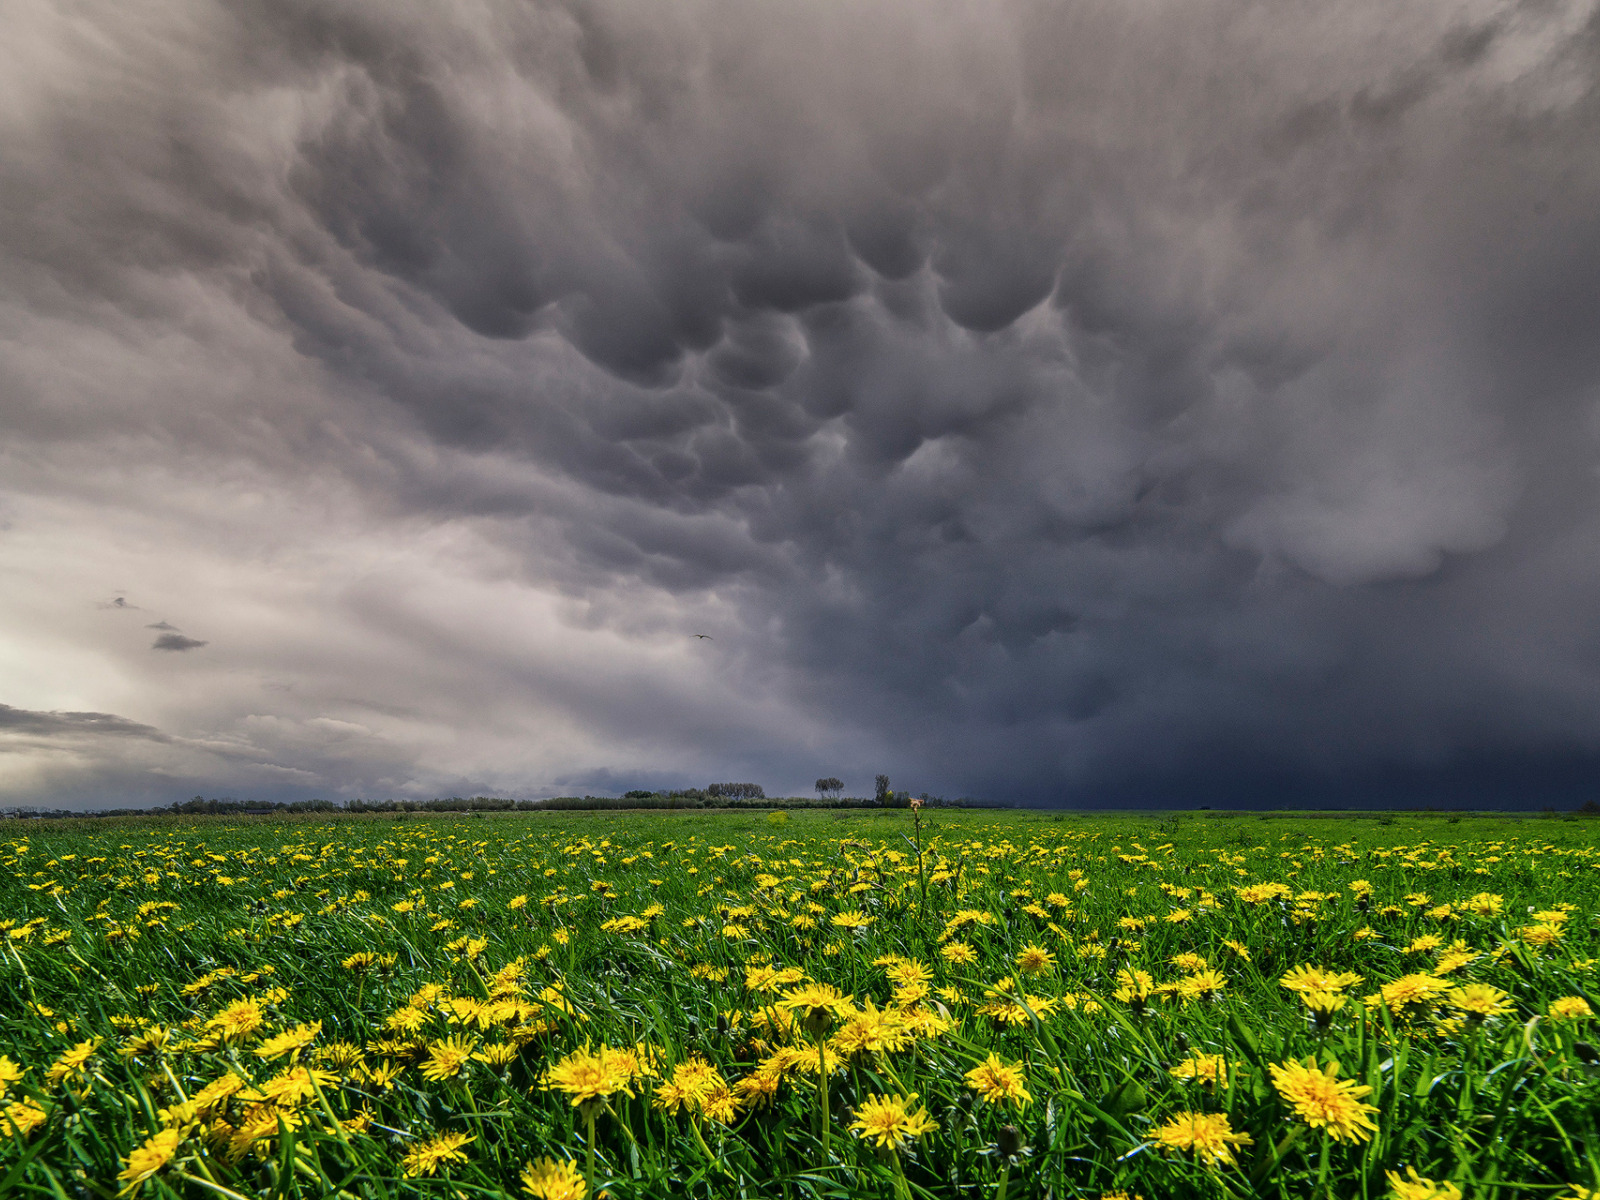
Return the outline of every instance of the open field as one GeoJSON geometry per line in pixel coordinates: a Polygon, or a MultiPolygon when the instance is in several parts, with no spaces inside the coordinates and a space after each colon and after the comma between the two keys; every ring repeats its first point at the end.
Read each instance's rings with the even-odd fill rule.
{"type": "Polygon", "coordinates": [[[865,812],[27,822],[1,824],[0,1196],[345,1196],[724,1197],[1581,1197],[1600,1186],[1600,983],[1600,825],[1593,821],[1273,816],[1126,817],[904,810],[865,812]]]}

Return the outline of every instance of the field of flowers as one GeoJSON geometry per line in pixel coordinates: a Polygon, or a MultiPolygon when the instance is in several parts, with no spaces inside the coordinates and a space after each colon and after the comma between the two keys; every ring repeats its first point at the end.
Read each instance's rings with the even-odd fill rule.
{"type": "Polygon", "coordinates": [[[582,1197],[1186,1197],[1586,1198],[1600,1189],[1599,856],[1593,821],[1202,817],[1179,820],[943,812],[688,814],[4,823],[0,839],[0,1196],[393,1197],[412,1195],[582,1197]]]}

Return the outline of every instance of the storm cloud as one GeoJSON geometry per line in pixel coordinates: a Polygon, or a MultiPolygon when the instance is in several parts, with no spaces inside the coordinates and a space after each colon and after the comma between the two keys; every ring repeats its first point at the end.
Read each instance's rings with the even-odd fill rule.
{"type": "Polygon", "coordinates": [[[0,782],[15,797],[101,801],[211,787],[256,795],[543,794],[753,778],[780,792],[835,774],[859,794],[881,769],[904,788],[1034,803],[1542,802],[1585,795],[1600,753],[1600,99],[1600,17],[1592,0],[1449,4],[1084,3],[877,4],[233,2],[170,0],[157,6],[23,4],[0,51],[0,571],[8,702],[39,712],[105,708],[173,735],[168,759],[42,758],[0,782]],[[155,648],[207,652],[154,655],[128,609],[172,615],[155,648]]]}

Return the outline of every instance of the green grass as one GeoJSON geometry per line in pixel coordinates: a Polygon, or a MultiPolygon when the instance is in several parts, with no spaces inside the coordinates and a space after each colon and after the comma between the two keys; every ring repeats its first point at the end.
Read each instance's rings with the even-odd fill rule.
{"type": "Polygon", "coordinates": [[[650,1047],[661,1075],[698,1056],[733,1086],[787,1046],[815,1046],[744,983],[752,966],[793,967],[881,1010],[896,999],[881,956],[925,964],[934,993],[907,1009],[950,1019],[899,1048],[840,1057],[822,1125],[817,1075],[789,1067],[770,1107],[747,1106],[726,1120],[653,1106],[662,1078],[639,1078],[595,1117],[593,1183],[616,1197],[952,1197],[1389,1196],[1389,1173],[1411,1170],[1474,1197],[1575,1196],[1600,1185],[1600,1071],[1595,1019],[1552,1020],[1551,1003],[1579,996],[1595,1010],[1600,871],[1595,822],[1491,817],[1266,814],[1102,815],[929,810],[905,811],[538,814],[6,822],[1,827],[0,1050],[25,1070],[3,1103],[32,1105],[45,1119],[0,1151],[0,1195],[117,1196],[130,1153],[167,1127],[180,1133],[172,1158],[128,1195],[267,1196],[523,1195],[518,1172],[541,1156],[588,1163],[587,1121],[562,1092],[544,1088],[549,1067],[582,1046],[650,1047]],[[1336,1140],[1298,1121],[1268,1068],[1309,1058],[1366,1088],[1376,1132],[1367,1140],[1336,1140]],[[299,1061],[331,1072],[321,1087],[274,1106],[235,1098],[192,1121],[174,1106],[231,1070],[258,1088],[290,1065],[255,1053],[273,1033],[322,1022],[299,1061]],[[1363,998],[1399,978],[1440,969],[1440,953],[1459,940],[1472,954],[1441,977],[1500,989],[1509,1010],[1480,1023],[1458,1019],[1444,994],[1400,1012],[1363,998]],[[872,1148],[849,1127],[871,1096],[913,1093],[939,1128],[892,1151],[872,1148]],[[1216,1167],[1158,1144],[1155,1133],[1183,1111],[1221,1114],[1252,1143],[1216,1167]],[[1363,976],[1324,1026],[1279,979],[1304,965],[1363,976]],[[423,1076],[429,1045],[460,1035],[509,1046],[508,1060],[438,1081],[423,1076]],[[1032,1102],[1020,1109],[985,1102],[965,1076],[991,1053],[1022,1067],[1032,1102]],[[521,959],[521,1015],[452,1022],[447,997],[488,1002],[498,971],[521,959]],[[238,1042],[209,1039],[207,1022],[236,1000],[261,1000],[265,1027],[238,1042]],[[404,1156],[442,1132],[474,1138],[433,1175],[406,1176],[404,1156]],[[1197,1054],[1224,1057],[1226,1087],[1177,1080],[1171,1068],[1197,1054]],[[406,1068],[387,1090],[335,1050],[341,1042],[406,1068]],[[1021,977],[1015,959],[1030,944],[1051,951],[1053,969],[1021,977]],[[173,1034],[163,1051],[124,1055],[153,1024],[173,1034]],[[414,1033],[385,1026],[428,986],[414,1033]],[[987,1013],[1010,997],[986,995],[1006,976],[1018,980],[1007,1023],[987,1013]],[[606,932],[604,923],[657,906],[640,931],[606,932]],[[359,972],[340,965],[358,952],[393,957],[393,965],[359,972]],[[1281,882],[1288,896],[1250,904],[1239,888],[1281,882]],[[50,1068],[86,1040],[94,1043],[82,1071],[50,1068]],[[1027,1148],[1012,1162],[998,1152],[1008,1124],[1027,1148]],[[1224,982],[1205,988],[1185,955],[1198,955],[1224,982]],[[271,1125],[249,1144],[233,1134],[252,1116],[271,1125]],[[946,937],[948,919],[960,911],[987,914],[946,937]],[[971,945],[970,963],[941,957],[950,940],[971,945]],[[858,911],[871,922],[852,932],[831,918],[858,911]]]}

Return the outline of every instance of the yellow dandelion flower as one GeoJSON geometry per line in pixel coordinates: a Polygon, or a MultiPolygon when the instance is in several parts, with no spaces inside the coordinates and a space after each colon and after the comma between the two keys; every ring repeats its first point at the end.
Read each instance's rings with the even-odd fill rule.
{"type": "Polygon", "coordinates": [[[1554,1000],[1548,1007],[1547,1014],[1552,1021],[1576,1021],[1589,1018],[1594,1015],[1593,1010],[1587,1001],[1580,996],[1570,995],[1554,1000]]]}
{"type": "Polygon", "coordinates": [[[975,950],[967,943],[958,941],[951,941],[940,949],[940,956],[953,965],[967,965],[976,962],[978,956],[975,950]]]}
{"type": "Polygon", "coordinates": [[[99,1045],[99,1039],[91,1039],[79,1043],[71,1049],[65,1052],[48,1068],[46,1077],[49,1083],[56,1085],[67,1079],[83,1074],[90,1059],[99,1045]]]}
{"type": "Polygon", "coordinates": [[[1286,973],[1280,980],[1280,986],[1298,992],[1340,992],[1345,988],[1361,982],[1364,977],[1352,972],[1336,972],[1313,966],[1299,966],[1286,973]]]}
{"type": "Polygon", "coordinates": [[[1037,945],[1028,944],[1018,953],[1014,961],[1018,969],[1025,975],[1037,975],[1052,970],[1055,966],[1055,960],[1050,951],[1037,945]]]}
{"type": "Polygon", "coordinates": [[[783,1008],[792,1012],[803,1012],[821,1008],[838,1015],[848,1015],[851,1011],[851,996],[842,994],[829,984],[807,983],[802,986],[783,993],[780,1003],[783,1008]]]}
{"type": "Polygon", "coordinates": [[[574,1162],[541,1157],[537,1162],[526,1165],[520,1176],[524,1190],[535,1200],[585,1200],[588,1193],[587,1183],[574,1162]]]}
{"type": "Polygon", "coordinates": [[[462,1148],[476,1139],[462,1133],[446,1133],[417,1146],[402,1157],[403,1174],[408,1178],[424,1175],[433,1176],[440,1167],[467,1160],[462,1148]]]}
{"type": "Polygon", "coordinates": [[[48,1114],[33,1099],[25,1099],[7,1105],[0,1116],[0,1135],[26,1137],[47,1120],[48,1114]]]}
{"type": "Polygon", "coordinates": [[[549,1068],[543,1090],[556,1090],[570,1095],[574,1106],[606,1098],[619,1092],[632,1096],[631,1084],[634,1073],[635,1060],[628,1054],[602,1045],[597,1052],[591,1052],[587,1046],[573,1052],[549,1068]]]}
{"type": "Polygon", "coordinates": [[[879,1147],[898,1152],[905,1142],[937,1129],[938,1125],[922,1109],[914,1107],[917,1092],[899,1097],[875,1095],[863,1102],[850,1128],[859,1133],[863,1139],[876,1142],[879,1147]]]}
{"type": "Polygon", "coordinates": [[[183,1138],[182,1130],[170,1127],[154,1135],[127,1156],[123,1170],[118,1174],[118,1181],[124,1185],[119,1191],[118,1195],[126,1195],[140,1189],[143,1183],[162,1170],[172,1161],[183,1138]]]}
{"type": "Polygon", "coordinates": [[[261,1028],[265,1021],[265,1016],[258,1001],[254,999],[244,999],[229,1005],[207,1021],[206,1028],[217,1033],[227,1042],[236,1042],[244,1040],[261,1028]]]}
{"type": "Polygon", "coordinates": [[[460,1075],[472,1058],[477,1044],[477,1039],[462,1035],[435,1041],[428,1045],[428,1058],[419,1068],[422,1075],[431,1081],[438,1082],[460,1075]]]}
{"type": "Polygon", "coordinates": [[[965,1073],[965,1078],[984,1101],[993,1104],[1009,1103],[1020,1109],[1028,1104],[1032,1098],[1026,1087],[1026,1077],[1020,1065],[1007,1065],[995,1054],[991,1053],[983,1063],[965,1073]]]}
{"type": "Polygon", "coordinates": [[[1169,1073],[1173,1078],[1183,1081],[1192,1081],[1215,1086],[1226,1086],[1228,1077],[1227,1063],[1222,1055],[1208,1054],[1199,1054],[1186,1059],[1172,1067],[1169,1073]]]}
{"type": "Polygon", "coordinates": [[[1378,1001],[1388,1007],[1392,1015],[1397,1017],[1406,1016],[1429,1006],[1451,989],[1450,983],[1427,973],[1413,973],[1381,986],[1378,1001]]]}
{"type": "Polygon", "coordinates": [[[319,1036],[322,1026],[321,1020],[307,1024],[303,1024],[295,1028],[270,1037],[253,1051],[256,1057],[267,1059],[277,1058],[287,1054],[291,1056],[291,1061],[297,1060],[300,1052],[319,1036]]]}
{"type": "Polygon", "coordinates": [[[1448,1005],[1465,1016],[1469,1022],[1480,1023],[1488,1018],[1501,1016],[1514,1010],[1507,993],[1485,983],[1473,983],[1451,991],[1445,998],[1448,1005]]]}
{"type": "Polygon", "coordinates": [[[1226,986],[1227,979],[1215,970],[1205,970],[1187,976],[1177,984],[1177,992],[1184,999],[1214,1000],[1226,986]]]}
{"type": "Polygon", "coordinates": [[[1314,1128],[1323,1128],[1338,1141],[1368,1140],[1377,1128],[1369,1117],[1378,1110],[1360,1099],[1373,1091],[1371,1087],[1338,1078],[1338,1063],[1333,1061],[1321,1072],[1309,1063],[1291,1061],[1280,1064],[1270,1064],[1268,1068],[1274,1085],[1282,1097],[1290,1103],[1297,1117],[1314,1128]]]}
{"type": "Polygon", "coordinates": [[[1235,1165],[1234,1147],[1253,1145],[1250,1134],[1232,1131],[1227,1114],[1209,1114],[1191,1111],[1180,1111],[1152,1131],[1155,1142],[1167,1151],[1192,1153],[1198,1161],[1207,1166],[1235,1165]]]}
{"type": "Polygon", "coordinates": [[[1456,1186],[1448,1182],[1438,1182],[1419,1175],[1414,1165],[1406,1168],[1406,1176],[1394,1171],[1385,1172],[1390,1186],[1389,1200],[1462,1200],[1462,1191],[1456,1186]]]}
{"type": "Polygon", "coordinates": [[[269,1103],[282,1108],[295,1108],[315,1098],[319,1086],[337,1083],[337,1076],[333,1073],[303,1066],[296,1066],[280,1072],[263,1083],[240,1094],[243,1099],[257,1103],[269,1103]]]}

